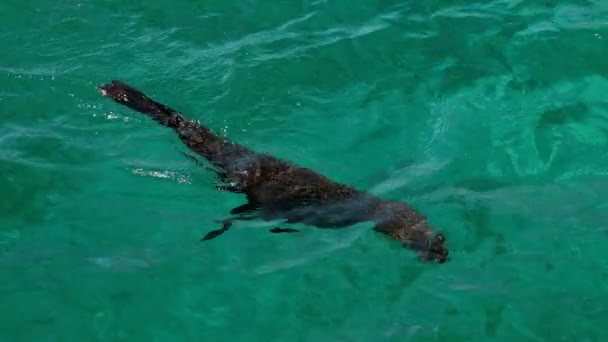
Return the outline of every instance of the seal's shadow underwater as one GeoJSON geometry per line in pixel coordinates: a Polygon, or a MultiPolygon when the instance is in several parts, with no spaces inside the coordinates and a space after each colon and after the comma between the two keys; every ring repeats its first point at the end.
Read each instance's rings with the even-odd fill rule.
{"type": "MultiPolygon", "coordinates": [[[[234,220],[249,220],[259,218],[265,220],[285,219],[287,223],[300,223],[321,228],[343,228],[361,222],[372,221],[375,225],[373,229],[398,241],[404,246],[417,252],[422,259],[442,263],[447,260],[448,252],[443,234],[434,234],[425,217],[409,207],[406,203],[381,199],[374,195],[334,181],[310,169],[300,167],[267,154],[253,151],[241,145],[219,136],[206,127],[170,108],[153,100],[140,91],[120,81],[112,81],[99,87],[101,93],[118,103],[149,116],[158,123],[173,129],[187,147],[210,162],[224,185],[220,189],[246,195],[247,203],[232,209],[230,218],[222,221],[222,227],[207,234],[201,240],[210,240],[227,231],[234,220]]],[[[270,231],[276,233],[297,232],[295,229],[275,228],[270,231]]]]}

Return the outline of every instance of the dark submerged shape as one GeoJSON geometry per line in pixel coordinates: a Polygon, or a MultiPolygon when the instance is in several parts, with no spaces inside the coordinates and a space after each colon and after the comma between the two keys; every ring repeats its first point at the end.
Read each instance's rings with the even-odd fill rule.
{"type": "MultiPolygon", "coordinates": [[[[445,239],[442,234],[435,235],[424,217],[402,202],[383,200],[369,193],[360,191],[350,186],[335,182],[307,168],[302,168],[264,153],[258,153],[215,134],[206,127],[186,118],[180,113],[151,99],[141,92],[120,81],[114,81],[99,88],[100,92],[116,102],[148,115],[155,121],[176,131],[179,137],[189,148],[210,162],[224,184],[220,189],[245,194],[249,202],[231,210],[232,217],[222,221],[222,228],[209,232],[202,240],[212,239],[228,230],[234,220],[246,220],[258,217],[265,220],[284,219],[289,223],[301,223],[322,228],[340,228],[367,221],[375,222],[374,230],[401,242],[403,246],[417,251],[422,259],[442,263],[447,260],[448,250],[444,245],[445,239]]],[[[286,228],[275,228],[270,231],[276,233],[296,232],[298,230],[286,228]]]]}

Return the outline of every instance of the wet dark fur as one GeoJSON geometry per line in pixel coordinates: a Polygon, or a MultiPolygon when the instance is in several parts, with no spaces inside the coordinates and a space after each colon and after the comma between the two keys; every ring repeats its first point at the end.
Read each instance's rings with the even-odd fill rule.
{"type": "MultiPolygon", "coordinates": [[[[202,240],[211,239],[227,231],[234,219],[251,219],[257,217],[267,220],[284,219],[290,223],[301,223],[322,228],[336,228],[345,227],[361,222],[370,221],[375,223],[375,230],[401,242],[405,246],[418,252],[422,259],[440,262],[446,261],[448,253],[443,235],[439,234],[434,236],[431,228],[427,223],[426,218],[410,208],[407,204],[395,201],[383,200],[369,193],[360,191],[350,186],[335,182],[309,169],[300,167],[263,153],[258,153],[215,134],[206,127],[186,118],[180,113],[151,99],[141,92],[119,81],[114,81],[100,87],[101,93],[117,102],[149,116],[161,124],[175,130],[180,138],[190,149],[206,159],[213,165],[224,185],[222,189],[246,195],[248,202],[232,210],[233,218],[223,221],[222,228],[209,233],[202,240]]],[[[276,228],[270,231],[277,233],[294,232],[294,229],[276,228]]]]}

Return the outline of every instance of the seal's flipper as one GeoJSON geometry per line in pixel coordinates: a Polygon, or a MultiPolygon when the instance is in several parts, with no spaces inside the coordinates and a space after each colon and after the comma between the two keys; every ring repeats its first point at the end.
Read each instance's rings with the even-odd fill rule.
{"type": "Polygon", "coordinates": [[[258,210],[258,206],[255,205],[250,203],[247,203],[240,206],[234,208],[229,212],[233,215],[239,215],[243,214],[252,213],[258,210]]]}
{"type": "Polygon", "coordinates": [[[177,132],[180,139],[189,149],[205,158],[209,161],[216,167],[225,171],[228,165],[234,162],[234,156],[245,157],[251,157],[256,155],[256,153],[241,145],[233,142],[212,132],[209,128],[185,117],[179,112],[161,103],[157,102],[146,95],[128,84],[115,80],[103,85],[98,88],[101,93],[115,102],[147,115],[160,124],[173,129],[177,132]]]}
{"type": "Polygon", "coordinates": [[[290,228],[284,228],[276,227],[269,230],[271,231],[269,232],[274,233],[291,233],[300,232],[299,230],[290,228]]]}
{"type": "Polygon", "coordinates": [[[190,154],[185,152],[181,152],[185,157],[197,165],[203,167],[207,169],[211,169],[209,167],[204,165],[201,161],[194,156],[190,154]]]}
{"type": "MultiPolygon", "coordinates": [[[[259,217],[252,211],[244,211],[244,212],[237,214],[234,216],[224,219],[214,221],[222,224],[222,228],[211,231],[204,236],[200,241],[210,240],[226,232],[232,226],[233,222],[238,220],[243,221],[253,220],[259,217]]],[[[237,209],[244,206],[241,206],[234,209],[237,209]]]]}
{"type": "Polygon", "coordinates": [[[139,112],[146,114],[156,121],[166,126],[175,128],[188,120],[176,111],[163,104],[156,102],[140,91],[120,81],[113,80],[109,83],[99,87],[99,91],[105,96],[109,97],[116,102],[131,108],[139,112]]]}
{"type": "Polygon", "coordinates": [[[205,170],[215,172],[218,177],[220,181],[221,182],[226,183],[228,178],[226,172],[222,170],[212,166],[206,165],[203,161],[199,159],[195,156],[186,152],[181,151],[182,155],[186,157],[189,160],[194,163],[198,166],[204,168],[205,170]]]}
{"type": "Polygon", "coordinates": [[[222,234],[226,232],[231,227],[232,223],[232,221],[226,220],[227,221],[223,221],[222,228],[211,231],[204,236],[200,241],[204,241],[213,239],[222,234]]]}

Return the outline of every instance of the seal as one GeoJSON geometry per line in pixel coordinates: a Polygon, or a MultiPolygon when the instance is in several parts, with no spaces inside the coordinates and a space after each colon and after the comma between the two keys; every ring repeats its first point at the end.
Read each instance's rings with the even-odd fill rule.
{"type": "MultiPolygon", "coordinates": [[[[114,80],[99,87],[100,93],[120,104],[147,115],[160,124],[174,130],[182,141],[190,150],[206,159],[212,166],[222,184],[218,189],[246,195],[247,202],[231,210],[229,219],[221,220],[222,228],[208,232],[201,240],[210,240],[228,231],[233,221],[254,219],[273,220],[281,219],[289,223],[299,223],[320,228],[343,228],[362,222],[374,222],[374,230],[400,242],[405,247],[416,252],[422,260],[442,263],[447,260],[448,253],[443,233],[434,233],[426,218],[403,202],[382,199],[372,194],[332,180],[308,168],[300,167],[290,162],[276,158],[266,153],[260,153],[218,135],[196,121],[187,118],[179,112],[155,101],[140,91],[123,82],[114,80]]],[[[271,233],[292,233],[298,230],[287,228],[272,228],[271,233]]]]}

